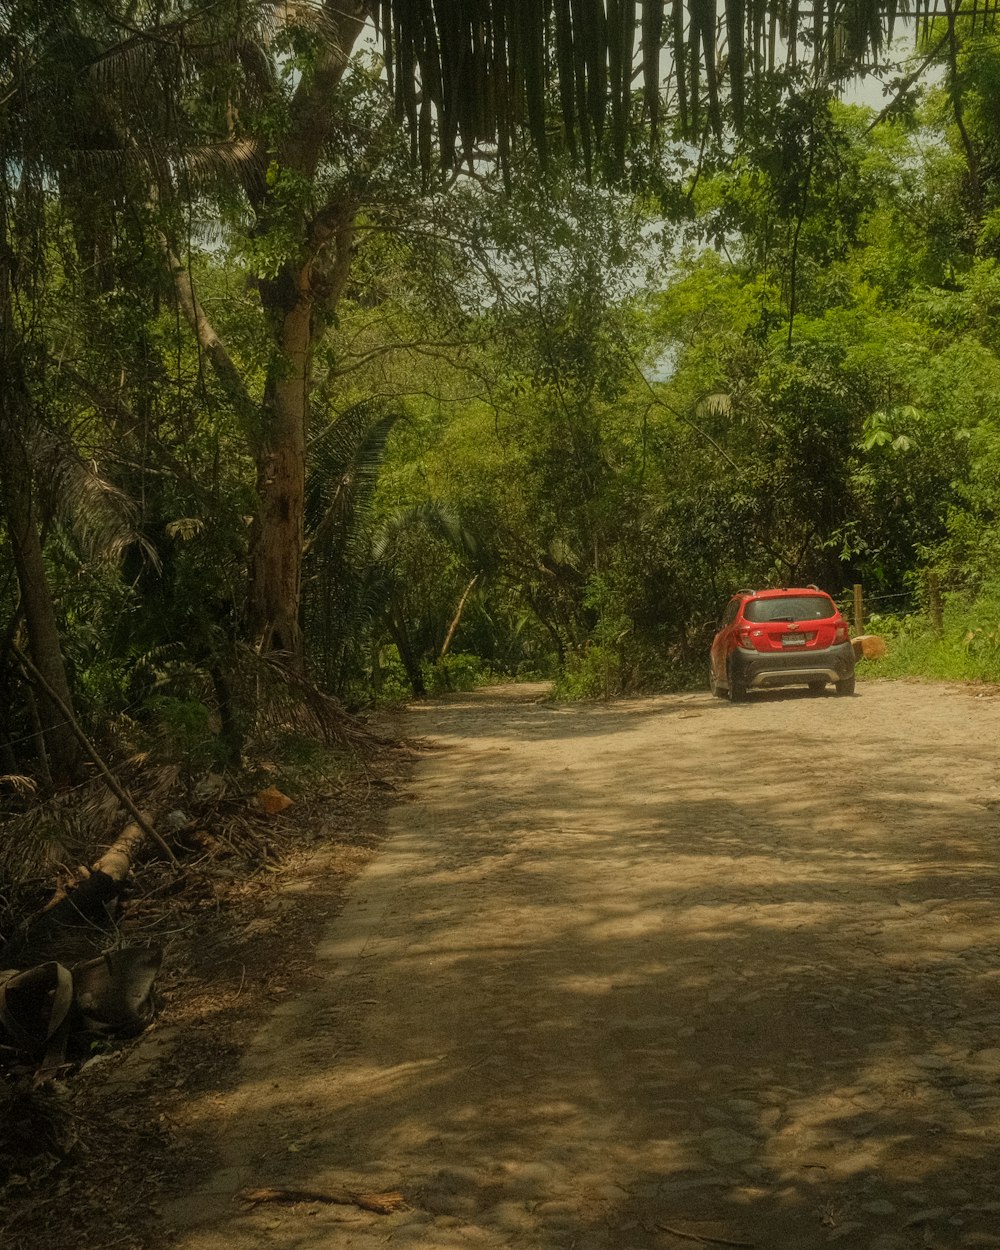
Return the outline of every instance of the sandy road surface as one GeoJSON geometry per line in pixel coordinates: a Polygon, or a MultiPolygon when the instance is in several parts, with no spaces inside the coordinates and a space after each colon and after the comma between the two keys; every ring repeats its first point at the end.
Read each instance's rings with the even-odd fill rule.
{"type": "Polygon", "coordinates": [[[526,687],[484,691],[409,711],[405,729],[434,741],[392,817],[392,839],[359,879],[318,952],[321,981],[278,1011],[252,1045],[236,1094],[203,1100],[202,1126],[217,1138],[220,1169],[163,1214],[182,1250],[312,1250],[489,1247],[666,1250],[751,1243],[763,1250],[810,1250],[830,1244],[867,1250],[1000,1245],[1000,700],[940,687],[876,683],[852,699],[775,694],[734,707],[698,694],[597,707],[554,707],[526,687]],[[233,1196],[242,1185],[344,1186],[403,1190],[411,1208],[383,1218],[342,1206],[242,1207],[233,1196]]]}

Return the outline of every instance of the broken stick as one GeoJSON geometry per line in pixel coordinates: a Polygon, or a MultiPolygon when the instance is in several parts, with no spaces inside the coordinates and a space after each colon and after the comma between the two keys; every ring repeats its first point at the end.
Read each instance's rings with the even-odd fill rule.
{"type": "Polygon", "coordinates": [[[11,650],[32,684],[37,685],[63,716],[69,728],[104,780],[106,785],[127,810],[144,834],[157,844],[167,859],[175,868],[179,868],[179,863],[172,849],[152,825],[147,817],[136,805],[130,796],[117,780],[90,739],[81,728],[72,711],[47,682],[34,664],[15,643],[11,643],[11,650]]]}
{"type": "Polygon", "coordinates": [[[673,1227],[657,1223],[656,1228],[678,1238],[705,1244],[744,1248],[748,1250],[753,1250],[755,1243],[743,1240],[735,1240],[683,1231],[673,1227]]]}
{"type": "Polygon", "coordinates": [[[343,1205],[353,1205],[376,1214],[387,1215],[405,1205],[405,1197],[397,1191],[378,1193],[350,1191],[320,1191],[278,1188],[249,1188],[241,1191],[239,1196],[251,1205],[268,1202],[316,1202],[343,1205]]]}

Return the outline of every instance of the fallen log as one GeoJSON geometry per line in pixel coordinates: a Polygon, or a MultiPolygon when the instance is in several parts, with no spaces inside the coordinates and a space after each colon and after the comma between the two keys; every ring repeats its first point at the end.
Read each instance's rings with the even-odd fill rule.
{"type": "Polygon", "coordinates": [[[10,967],[17,964],[24,952],[39,944],[58,928],[106,922],[110,915],[110,908],[122,893],[135,856],[145,837],[144,829],[131,822],[89,870],[83,870],[77,878],[58,890],[44,906],[20,926],[0,950],[0,967],[10,967]]]}

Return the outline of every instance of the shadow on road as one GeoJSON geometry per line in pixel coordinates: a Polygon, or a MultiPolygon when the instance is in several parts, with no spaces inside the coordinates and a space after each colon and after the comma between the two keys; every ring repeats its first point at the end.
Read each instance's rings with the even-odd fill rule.
{"type": "MultiPolygon", "coordinates": [[[[877,1250],[1000,1244],[995,1182],[1000,1146],[1000,867],[997,822],[982,800],[996,782],[990,745],[1000,724],[995,710],[955,701],[934,721],[931,693],[889,686],[866,689],[863,701],[765,694],[748,735],[741,715],[705,695],[572,709],[479,694],[419,709],[409,722],[449,748],[421,764],[414,801],[399,808],[395,839],[319,956],[331,983],[289,1007],[258,1042],[257,1057],[240,1075],[241,1102],[226,1132],[239,1141],[220,1193],[240,1182],[322,1188],[336,1178],[403,1188],[414,1209],[386,1219],[334,1208],[277,1216],[284,1246],[374,1245],[568,1247],[589,1250],[748,1243],[777,1250],[811,1250],[828,1243],[877,1250]]],[[[232,1223],[250,1245],[269,1244],[259,1212],[232,1223]]]]}

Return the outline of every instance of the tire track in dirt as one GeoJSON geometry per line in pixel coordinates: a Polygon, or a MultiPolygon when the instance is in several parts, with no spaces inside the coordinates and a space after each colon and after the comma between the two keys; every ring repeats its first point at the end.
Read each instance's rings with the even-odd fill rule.
{"type": "Polygon", "coordinates": [[[958,688],[871,682],[853,700],[775,692],[734,707],[694,694],[590,706],[552,706],[532,687],[497,688],[408,710],[405,729],[439,745],[420,762],[409,799],[394,810],[388,845],[362,875],[317,953],[317,988],[281,1006],[248,1050],[238,1090],[189,1109],[218,1143],[219,1166],[196,1191],[164,1208],[174,1244],[186,1250],[492,1247],[663,1250],[719,1242],[804,1250],[832,1243],[859,1250],[1000,1246],[1000,1205],[995,1180],[1000,1150],[1000,781],[996,757],[1000,702],[958,688]],[[244,1185],[403,1190],[411,1207],[388,1217],[323,1205],[243,1209],[234,1197],[244,1185]]]}

